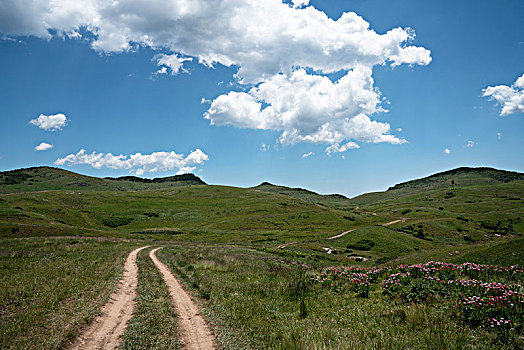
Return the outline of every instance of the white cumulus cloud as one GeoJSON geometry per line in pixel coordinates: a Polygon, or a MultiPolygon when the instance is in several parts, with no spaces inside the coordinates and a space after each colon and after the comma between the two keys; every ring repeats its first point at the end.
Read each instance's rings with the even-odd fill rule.
{"type": "Polygon", "coordinates": [[[452,153],[451,152],[450,149],[446,148],[445,148],[443,152],[443,153],[448,154],[452,153]]]}
{"type": "Polygon", "coordinates": [[[41,143],[35,147],[35,150],[38,151],[43,151],[48,150],[54,147],[53,146],[52,144],[45,143],[47,142],[43,142],[41,143]]]}
{"type": "Polygon", "coordinates": [[[500,116],[504,116],[520,112],[524,112],[524,73],[510,86],[503,85],[493,86],[489,86],[481,91],[484,97],[488,97],[496,101],[501,107],[500,116]]]}
{"type": "Polygon", "coordinates": [[[298,69],[288,75],[279,74],[252,88],[247,92],[231,92],[220,96],[213,101],[205,116],[213,125],[231,125],[244,128],[281,130],[280,143],[291,144],[301,141],[335,144],[350,139],[366,142],[387,142],[397,144],[406,142],[390,134],[390,124],[370,120],[368,115],[383,110],[380,104],[380,94],[374,87],[371,68],[361,67],[352,70],[335,82],[324,76],[307,74],[304,69],[298,69]]]}
{"type": "Polygon", "coordinates": [[[87,164],[94,168],[99,169],[103,167],[114,169],[127,169],[135,172],[138,176],[147,172],[151,173],[161,171],[170,171],[176,168],[177,174],[194,171],[196,165],[201,164],[209,159],[208,155],[199,149],[193,151],[186,157],[182,154],[178,154],[173,151],[167,152],[156,152],[149,154],[144,154],[138,153],[129,155],[114,155],[110,153],[87,153],[85,149],[81,149],[77,154],[70,154],[63,158],[60,158],[55,161],[55,165],[70,165],[87,164]]]}
{"type": "Polygon", "coordinates": [[[47,131],[54,131],[61,130],[66,124],[68,120],[64,114],[60,113],[55,115],[47,115],[41,114],[38,118],[30,120],[29,123],[47,131]]]}
{"type": "Polygon", "coordinates": [[[243,128],[281,130],[280,143],[306,142],[334,144],[348,141],[401,143],[406,142],[390,134],[390,124],[371,120],[373,113],[384,112],[381,106],[383,99],[372,78],[372,68],[377,65],[428,65],[432,60],[430,50],[412,44],[416,33],[410,28],[395,27],[381,34],[372,29],[367,21],[354,12],[346,12],[335,20],[309,4],[309,0],[295,0],[285,3],[280,0],[123,0],[117,1],[95,0],[5,0],[0,3],[0,32],[6,35],[32,35],[50,39],[52,33],[63,35],[87,31],[92,49],[105,53],[126,52],[142,46],[167,53],[153,57],[159,67],[157,74],[176,74],[184,71],[183,63],[192,59],[207,67],[214,67],[219,64],[237,69],[235,76],[245,92],[230,91],[213,99],[205,116],[214,125],[230,125],[243,128]],[[328,77],[331,72],[343,77],[335,81],[328,77]]]}

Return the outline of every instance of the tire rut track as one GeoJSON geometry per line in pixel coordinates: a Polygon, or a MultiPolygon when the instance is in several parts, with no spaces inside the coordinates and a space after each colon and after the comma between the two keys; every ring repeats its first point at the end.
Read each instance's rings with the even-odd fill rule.
{"type": "Polygon", "coordinates": [[[173,305],[176,311],[178,318],[180,336],[180,340],[186,350],[200,349],[204,350],[213,349],[217,349],[215,340],[209,328],[201,314],[200,310],[197,304],[192,301],[191,297],[184,289],[179,281],[174,277],[169,268],[158,259],[155,254],[160,248],[156,248],[151,251],[149,255],[151,259],[161,273],[171,296],[173,305]]]}
{"type": "Polygon", "coordinates": [[[126,329],[127,323],[132,316],[135,306],[136,290],[138,283],[138,267],[136,261],[137,253],[142,250],[150,246],[145,246],[131,251],[124,264],[124,272],[117,291],[111,296],[109,300],[101,309],[102,315],[98,316],[76,340],[72,345],[66,348],[68,350],[114,349],[118,347],[121,341],[120,337],[126,329]]]}

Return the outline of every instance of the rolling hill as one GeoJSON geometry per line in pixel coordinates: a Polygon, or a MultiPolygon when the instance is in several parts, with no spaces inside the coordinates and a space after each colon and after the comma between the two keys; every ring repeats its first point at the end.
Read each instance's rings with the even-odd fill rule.
{"type": "Polygon", "coordinates": [[[359,256],[377,262],[428,253],[456,251],[456,247],[473,247],[506,237],[516,237],[524,232],[523,208],[524,188],[523,174],[486,168],[460,168],[396,185],[384,192],[367,194],[350,199],[340,195],[322,195],[300,188],[290,188],[265,183],[249,189],[204,184],[202,180],[192,174],[153,179],[144,179],[130,176],[118,178],[95,178],[56,168],[40,167],[0,173],[0,233],[7,236],[34,235],[64,235],[75,234],[138,238],[168,239],[249,244],[271,248],[284,245],[286,250],[325,257],[326,238],[352,229],[351,233],[329,241],[330,251],[339,253],[335,259],[348,262],[359,256]],[[373,246],[360,251],[358,241],[373,240],[373,246]]]}
{"type": "MultiPolygon", "coordinates": [[[[135,248],[146,247],[136,258],[138,268],[137,305],[134,316],[122,338],[125,349],[153,348],[162,342],[170,347],[177,338],[171,300],[160,275],[146,254],[162,246],[158,256],[203,306],[202,311],[224,348],[351,348],[361,336],[358,346],[370,341],[379,348],[462,348],[465,343],[480,349],[522,349],[521,329],[514,328],[512,339],[499,335],[490,328],[468,323],[467,315],[454,309],[463,292],[443,287],[439,279],[448,278],[453,271],[433,269],[434,276],[401,275],[407,269],[416,272],[425,261],[441,261],[432,265],[446,267],[448,263],[462,263],[475,279],[487,282],[522,284],[522,270],[515,265],[524,266],[524,205],[524,182],[521,174],[491,169],[461,168],[396,185],[384,192],[367,194],[351,199],[338,195],[322,195],[304,189],[283,187],[265,183],[253,188],[207,185],[193,174],[155,179],[128,177],[99,179],[55,168],[39,167],[0,173],[0,317],[0,348],[62,349],[76,337],[118,286],[126,255],[135,248]],[[343,278],[330,284],[321,280],[334,271],[343,278]],[[367,291],[357,291],[355,282],[370,278],[367,291]],[[389,288],[390,279],[403,276],[398,291],[389,288]],[[489,264],[490,276],[470,263],[489,264]],[[416,303],[408,298],[423,298],[416,303]],[[136,346],[145,339],[148,345],[136,346]]],[[[521,319],[522,311],[512,313],[521,319]]]]}

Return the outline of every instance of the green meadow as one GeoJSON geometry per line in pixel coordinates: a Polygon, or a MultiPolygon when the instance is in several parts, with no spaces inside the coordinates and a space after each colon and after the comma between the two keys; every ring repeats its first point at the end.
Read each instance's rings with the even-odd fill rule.
{"type": "MultiPolygon", "coordinates": [[[[397,294],[388,294],[381,284],[388,276],[380,275],[364,297],[347,283],[329,287],[316,282],[316,278],[329,267],[373,269],[438,261],[457,264],[472,263],[508,268],[515,265],[524,266],[524,174],[485,168],[461,168],[396,185],[387,191],[367,194],[352,199],[339,195],[322,195],[303,189],[278,186],[267,183],[251,188],[208,185],[193,175],[143,181],[138,178],[102,179],[89,177],[54,168],[40,167],[0,173],[0,349],[60,349],[71,343],[83,328],[92,321],[117,286],[122,274],[124,260],[133,249],[147,245],[152,246],[138,254],[139,279],[135,312],[122,339],[121,349],[178,349],[176,318],[160,274],[147,256],[151,248],[163,246],[157,255],[184,284],[200,304],[219,345],[225,349],[365,349],[384,348],[437,349],[514,349],[524,347],[522,307],[514,314],[510,329],[496,330],[488,324],[473,322],[455,309],[461,295],[446,292],[426,280],[407,280],[397,294]],[[405,298],[408,291],[424,298],[405,298]],[[349,230],[354,230],[338,238],[327,239],[349,230]]],[[[487,273],[481,277],[488,282],[505,283],[517,293],[523,293],[521,271],[516,278],[487,273]]]]}

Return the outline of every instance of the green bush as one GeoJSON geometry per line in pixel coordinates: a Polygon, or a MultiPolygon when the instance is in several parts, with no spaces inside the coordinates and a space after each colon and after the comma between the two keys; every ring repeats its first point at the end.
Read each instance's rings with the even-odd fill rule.
{"type": "Polygon", "coordinates": [[[111,217],[104,218],[102,221],[103,225],[109,227],[114,228],[120,226],[126,225],[133,221],[133,218],[125,217],[113,216],[109,216],[111,217]]]}
{"type": "Polygon", "coordinates": [[[465,241],[469,243],[472,243],[476,241],[471,237],[472,236],[465,235],[464,238],[465,241]]]}
{"type": "Polygon", "coordinates": [[[408,285],[404,286],[400,293],[401,299],[405,302],[411,303],[412,302],[417,302],[417,303],[426,301],[429,297],[429,296],[441,293],[443,288],[437,282],[423,278],[418,278],[410,281],[408,285]]]}

